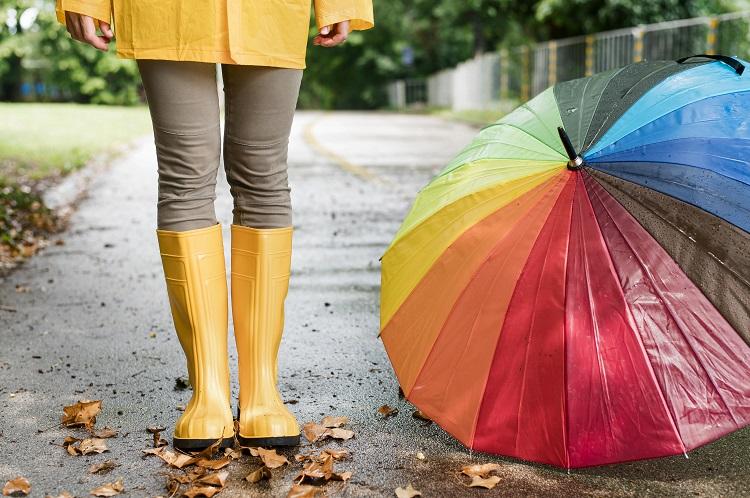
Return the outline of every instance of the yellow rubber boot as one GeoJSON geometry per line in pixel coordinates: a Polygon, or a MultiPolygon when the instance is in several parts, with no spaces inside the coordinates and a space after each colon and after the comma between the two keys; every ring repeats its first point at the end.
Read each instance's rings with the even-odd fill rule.
{"type": "Polygon", "coordinates": [[[233,420],[231,410],[227,342],[228,316],[226,274],[221,228],[219,224],[208,228],[177,232],[157,229],[157,235],[175,329],[187,360],[189,379],[193,390],[191,399],[175,426],[173,443],[176,448],[189,451],[202,450],[223,437],[222,446],[232,446],[234,438],[233,420]]]}
{"type": "Polygon", "coordinates": [[[232,225],[232,242],[231,281],[234,328],[239,361],[239,428],[237,437],[241,446],[293,446],[299,444],[300,428],[295,418],[283,403],[277,388],[277,356],[284,326],[284,302],[287,295],[291,261],[292,227],[261,229],[232,225]]]}

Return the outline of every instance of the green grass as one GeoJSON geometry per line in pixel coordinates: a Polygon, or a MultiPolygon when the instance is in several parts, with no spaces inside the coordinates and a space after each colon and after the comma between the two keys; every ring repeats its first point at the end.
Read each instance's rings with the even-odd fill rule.
{"type": "Polygon", "coordinates": [[[96,154],[110,152],[114,147],[151,132],[151,125],[147,106],[124,107],[116,106],[101,106],[63,103],[0,103],[0,181],[12,181],[21,177],[37,180],[51,175],[64,174],[81,167],[96,154]]]}

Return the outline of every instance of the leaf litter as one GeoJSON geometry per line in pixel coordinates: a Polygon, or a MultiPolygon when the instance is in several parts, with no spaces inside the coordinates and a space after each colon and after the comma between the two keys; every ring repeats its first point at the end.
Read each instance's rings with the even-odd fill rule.
{"type": "Polygon", "coordinates": [[[31,489],[31,485],[28,479],[22,476],[20,476],[6,482],[3,488],[3,496],[24,496],[29,494],[31,489]]]}
{"type": "Polygon", "coordinates": [[[320,423],[309,422],[303,425],[303,433],[309,442],[315,442],[324,440],[328,438],[343,440],[351,439],[356,434],[348,429],[342,428],[342,426],[348,424],[348,418],[343,416],[336,417],[334,416],[325,416],[320,423]]]}
{"type": "Polygon", "coordinates": [[[96,400],[92,401],[84,400],[63,408],[64,415],[61,418],[61,424],[66,427],[83,427],[90,430],[93,429],[97,416],[101,410],[102,400],[96,400]]]}
{"type": "Polygon", "coordinates": [[[108,473],[113,469],[120,465],[113,460],[106,460],[103,462],[94,464],[89,467],[89,473],[94,474],[104,474],[108,473]]]}
{"type": "Polygon", "coordinates": [[[490,475],[501,470],[502,466],[496,463],[486,463],[484,464],[479,464],[467,465],[462,467],[461,473],[472,478],[471,482],[468,485],[468,487],[481,487],[487,489],[492,489],[502,480],[498,475],[490,475]]]}
{"type": "Polygon", "coordinates": [[[114,482],[106,484],[91,490],[90,494],[94,496],[101,497],[109,497],[118,495],[124,491],[124,485],[122,479],[119,479],[114,482]]]}
{"type": "Polygon", "coordinates": [[[414,488],[410,482],[405,488],[399,487],[395,489],[395,493],[397,498],[413,498],[417,496],[422,496],[422,493],[414,488]]]}

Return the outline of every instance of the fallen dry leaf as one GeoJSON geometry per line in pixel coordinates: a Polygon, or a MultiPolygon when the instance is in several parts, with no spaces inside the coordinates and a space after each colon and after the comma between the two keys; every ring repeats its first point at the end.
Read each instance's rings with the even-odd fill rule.
{"type": "Polygon", "coordinates": [[[96,400],[92,401],[84,400],[63,408],[64,414],[61,418],[61,423],[66,427],[84,427],[92,429],[96,421],[96,417],[101,410],[102,400],[96,400]]]}
{"type": "Polygon", "coordinates": [[[316,486],[296,484],[292,486],[287,495],[286,498],[314,498],[324,492],[316,486]]]}
{"type": "Polygon", "coordinates": [[[89,473],[95,474],[96,473],[103,473],[103,474],[107,473],[119,465],[119,464],[112,460],[107,460],[100,463],[94,464],[89,467],[89,473]]]}
{"type": "Polygon", "coordinates": [[[265,465],[270,469],[277,468],[289,463],[288,459],[282,455],[278,455],[275,449],[268,450],[261,447],[256,448],[250,448],[251,455],[260,457],[265,465]]]}
{"type": "Polygon", "coordinates": [[[417,452],[416,454],[416,458],[420,460],[425,460],[426,458],[425,454],[422,452],[417,452]]]}
{"type": "Polygon", "coordinates": [[[428,422],[432,422],[432,420],[428,417],[422,411],[417,409],[412,414],[413,417],[419,420],[425,421],[428,422]]]}
{"type": "Polygon", "coordinates": [[[324,434],[328,433],[328,428],[324,427],[323,425],[311,422],[309,422],[303,425],[303,433],[305,437],[309,442],[313,442],[317,441],[322,438],[324,434]]]}
{"type": "Polygon", "coordinates": [[[406,488],[399,487],[395,489],[395,493],[398,498],[412,498],[418,496],[422,496],[421,492],[413,488],[411,484],[408,484],[406,488]]]}
{"type": "Polygon", "coordinates": [[[194,464],[202,458],[200,458],[173,452],[163,447],[154,448],[142,450],[145,455],[155,455],[161,458],[164,462],[173,467],[180,469],[193,464],[194,464]]]}
{"type": "Polygon", "coordinates": [[[318,484],[322,481],[336,480],[339,481],[346,481],[351,477],[352,473],[347,471],[347,472],[338,473],[334,471],[334,457],[329,453],[325,452],[321,452],[318,456],[313,458],[309,463],[304,464],[303,468],[297,478],[298,484],[307,482],[318,484]]]}
{"type": "Polygon", "coordinates": [[[322,419],[321,424],[322,425],[327,428],[333,428],[340,427],[348,423],[348,417],[344,416],[327,416],[322,419]]]}
{"type": "Polygon", "coordinates": [[[228,457],[233,460],[238,459],[241,457],[242,453],[241,449],[227,448],[226,448],[224,452],[224,456],[228,457]]]}
{"type": "Polygon", "coordinates": [[[156,434],[153,437],[153,446],[156,448],[161,447],[168,446],[168,441],[163,438],[160,437],[160,435],[156,434]]]}
{"type": "Polygon", "coordinates": [[[194,498],[201,497],[210,498],[221,491],[223,489],[218,487],[208,486],[193,486],[184,492],[182,496],[189,498],[194,498]]]}
{"type": "Polygon", "coordinates": [[[160,433],[166,429],[160,426],[153,426],[151,427],[147,427],[146,431],[153,435],[153,447],[156,448],[163,446],[167,446],[168,442],[165,439],[161,438],[160,433]]]}
{"type": "Polygon", "coordinates": [[[196,480],[208,474],[208,470],[204,468],[200,467],[195,467],[191,469],[184,470],[185,474],[175,477],[183,483],[191,483],[196,480]]]}
{"type": "Polygon", "coordinates": [[[303,425],[303,433],[308,441],[313,442],[324,440],[328,438],[347,440],[354,437],[354,432],[350,430],[338,427],[330,428],[322,424],[318,424],[311,422],[309,422],[303,425]]]}
{"type": "Polygon", "coordinates": [[[484,464],[478,464],[463,466],[462,469],[462,473],[470,477],[478,476],[484,478],[488,477],[492,472],[498,471],[502,468],[500,464],[494,463],[488,463],[484,464]]]}
{"type": "Polygon", "coordinates": [[[232,458],[228,457],[223,457],[214,460],[203,458],[199,459],[196,463],[197,466],[208,469],[213,470],[219,470],[227,466],[232,462],[232,458]]]}
{"type": "Polygon", "coordinates": [[[79,439],[69,436],[63,441],[63,446],[69,454],[73,456],[95,454],[99,454],[108,451],[106,440],[98,438],[79,439]]]}
{"type": "Polygon", "coordinates": [[[214,454],[218,451],[220,445],[223,440],[223,437],[220,437],[213,443],[208,447],[201,451],[200,452],[192,453],[193,456],[198,459],[203,458],[212,458],[214,454]]]}
{"type": "Polygon", "coordinates": [[[483,478],[477,475],[478,476],[473,476],[471,483],[470,482],[469,487],[481,487],[487,489],[493,489],[501,479],[500,477],[496,476],[492,476],[485,478],[483,478]]]}
{"type": "Polygon", "coordinates": [[[326,453],[330,455],[334,460],[338,460],[348,458],[350,454],[349,450],[343,448],[339,449],[328,448],[321,450],[321,454],[326,453]]]}
{"type": "Polygon", "coordinates": [[[75,444],[80,443],[81,440],[77,438],[71,436],[67,436],[64,440],[62,445],[71,456],[76,456],[80,454],[80,452],[75,444]]]}
{"type": "Polygon", "coordinates": [[[83,455],[95,454],[99,454],[108,451],[108,448],[105,439],[97,438],[91,438],[89,439],[85,439],[80,442],[78,448],[83,455]]]}
{"type": "Polygon", "coordinates": [[[93,437],[103,439],[115,437],[118,435],[118,430],[113,429],[108,427],[106,427],[100,430],[97,430],[92,433],[93,437]]]}
{"type": "Polygon", "coordinates": [[[352,438],[355,435],[353,431],[346,429],[338,428],[334,428],[330,430],[330,437],[337,439],[347,440],[352,438]]]}
{"type": "Polygon", "coordinates": [[[264,465],[258,469],[248,474],[244,479],[251,483],[255,483],[259,482],[263,480],[270,480],[272,476],[270,469],[264,465]]]}
{"type": "Polygon", "coordinates": [[[28,495],[31,489],[31,485],[27,478],[20,476],[6,482],[3,488],[3,495],[6,496],[19,495],[23,496],[28,495]]]}
{"type": "Polygon", "coordinates": [[[230,473],[226,471],[222,471],[216,473],[208,474],[198,479],[196,482],[202,484],[220,487],[224,487],[227,478],[230,473]]]}
{"type": "Polygon", "coordinates": [[[339,460],[344,459],[350,456],[350,452],[344,448],[339,449],[329,448],[325,448],[320,451],[316,456],[314,453],[302,454],[296,454],[294,458],[297,462],[301,462],[317,460],[320,461],[327,457],[331,457],[335,460],[339,460]]]}
{"type": "Polygon", "coordinates": [[[118,495],[124,490],[124,487],[122,479],[118,479],[118,480],[112,483],[108,483],[95,489],[89,492],[91,495],[101,497],[109,497],[113,496],[118,495]]]}
{"type": "Polygon", "coordinates": [[[388,418],[394,416],[398,414],[398,409],[390,406],[386,404],[385,404],[378,408],[377,412],[384,418],[388,418]]]}

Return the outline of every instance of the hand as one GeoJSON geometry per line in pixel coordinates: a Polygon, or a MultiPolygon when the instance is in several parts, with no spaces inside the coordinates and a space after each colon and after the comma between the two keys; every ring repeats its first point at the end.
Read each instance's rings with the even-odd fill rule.
{"type": "Polygon", "coordinates": [[[101,36],[97,35],[94,20],[92,17],[74,12],[66,11],[65,14],[67,30],[70,34],[72,38],[78,41],[89,44],[103,51],[108,51],[108,43],[112,40],[114,36],[109,23],[103,21],[99,21],[100,27],[102,32],[101,36]]]}
{"type": "Polygon", "coordinates": [[[328,26],[323,26],[313,40],[313,44],[325,47],[333,47],[341,44],[347,39],[349,31],[350,24],[348,20],[347,20],[328,26]]]}

